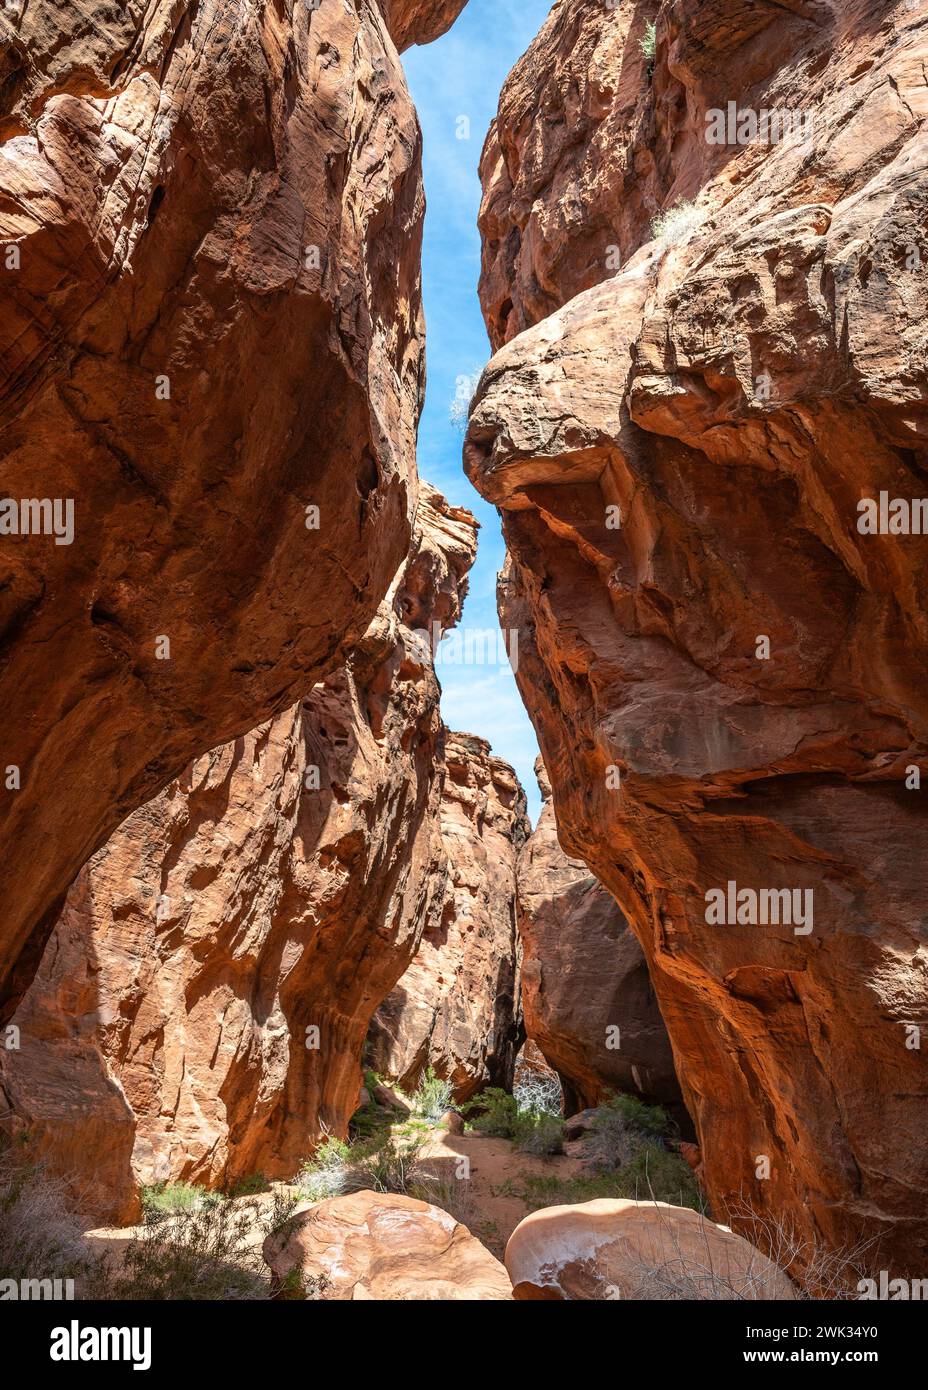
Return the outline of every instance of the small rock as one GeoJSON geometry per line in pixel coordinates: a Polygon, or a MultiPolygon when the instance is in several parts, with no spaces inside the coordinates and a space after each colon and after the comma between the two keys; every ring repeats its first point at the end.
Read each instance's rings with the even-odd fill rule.
{"type": "Polygon", "coordinates": [[[378,1104],[387,1109],[391,1109],[407,1116],[412,1114],[412,1106],[400,1093],[384,1083],[380,1082],[374,1086],[374,1098],[378,1104]]]}

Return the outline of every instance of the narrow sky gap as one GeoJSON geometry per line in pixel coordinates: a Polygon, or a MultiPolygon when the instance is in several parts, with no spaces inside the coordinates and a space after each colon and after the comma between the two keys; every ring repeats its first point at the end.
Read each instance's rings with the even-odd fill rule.
{"type": "MultiPolygon", "coordinates": [[[[465,628],[496,629],[496,576],[505,556],[496,510],[481,499],[462,473],[462,432],[452,424],[450,412],[458,377],[480,370],[490,358],[490,348],[477,297],[481,245],[476,224],[481,192],[477,169],[481,150],[507,74],[542,26],[552,0],[470,0],[454,27],[442,40],[404,54],[404,66],[423,131],[427,206],[423,258],[423,292],[427,324],[427,397],[419,435],[419,471],[455,504],[467,506],[481,522],[480,542],[463,616],[465,628]],[[470,120],[469,138],[458,138],[462,116],[470,120]]],[[[494,752],[514,766],[527,794],[531,819],[536,822],[541,805],[533,770],[538,742],[507,666],[449,665],[440,667],[443,718],[450,728],[480,735],[490,741],[494,752]]]]}

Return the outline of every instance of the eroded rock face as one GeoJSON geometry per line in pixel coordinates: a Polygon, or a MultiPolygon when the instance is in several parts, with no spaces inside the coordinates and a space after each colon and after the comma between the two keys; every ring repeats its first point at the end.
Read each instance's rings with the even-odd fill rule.
{"type": "Polygon", "coordinates": [[[296,1216],[264,1241],[264,1255],[275,1279],[281,1283],[296,1272],[326,1300],[431,1301],[438,1300],[507,1301],[513,1296],[507,1270],[469,1231],[446,1212],[426,1202],[396,1194],[364,1191],[329,1199],[296,1216]]]}
{"type": "Polygon", "coordinates": [[[928,550],[923,535],[862,533],[859,500],[928,495],[928,418],[924,344],[928,254],[926,15],[905,3],[663,4],[657,12],[657,55],[651,87],[633,33],[657,6],[627,5],[617,27],[594,0],[559,5],[503,95],[503,129],[487,144],[485,210],[512,201],[520,232],[485,250],[484,308],[498,351],[476,396],[466,452],[470,477],[502,510],[510,560],[501,587],[502,623],[520,628],[519,680],[553,784],[561,842],[613,892],[641,942],[673,1045],[716,1216],[746,1204],[835,1249],[878,1235],[881,1261],[900,1272],[923,1270],[928,1252],[925,1052],[911,1026],[928,1017],[924,789],[928,719],[924,679],[928,550]],[[590,85],[584,150],[559,154],[545,125],[550,102],[574,100],[571,74],[590,47],[638,75],[635,99],[623,100],[621,82],[590,85]],[[723,146],[707,144],[708,116],[732,99],[740,108],[811,111],[813,139],[723,146]],[[597,180],[611,180],[613,219],[600,233],[622,243],[625,268],[615,274],[595,248],[572,276],[563,228],[605,209],[597,180]],[[707,893],[788,889],[803,919],[753,925],[712,915],[707,893]],[[538,147],[531,205],[508,192],[529,176],[516,153],[538,147]],[[683,198],[696,206],[656,237],[648,221],[683,198]],[[522,104],[517,134],[507,126],[506,101],[515,89],[522,104]],[[503,314],[497,275],[507,280],[512,306],[503,314]],[[495,137],[509,154],[505,169],[490,155],[495,137]],[[606,128],[615,157],[596,154],[606,128]],[[534,265],[546,294],[529,293],[534,265]]]}
{"type": "Polygon", "coordinates": [[[636,1094],[651,1103],[662,1103],[685,1118],[670,1045],[640,945],[616,901],[579,860],[569,858],[560,847],[548,775],[540,758],[535,767],[544,802],[539,822],[519,855],[517,911],[522,953],[521,992],[526,1032],[559,1075],[566,1092],[565,1113],[597,1105],[609,1089],[636,1094]]]}
{"type": "Polygon", "coordinates": [[[485,1084],[511,1089],[516,1056],[522,1041],[516,904],[516,868],[520,851],[529,832],[525,796],[512,767],[493,755],[485,740],[470,734],[448,733],[445,744],[445,768],[441,812],[444,884],[440,910],[432,913],[412,963],[374,1017],[369,1049],[373,1066],[412,1090],[428,1065],[453,1084],[455,1099],[464,1100],[485,1084]]]}
{"type": "Polygon", "coordinates": [[[344,669],[317,685],[302,701],[249,734],[198,759],[159,796],[134,813],[80,872],[33,983],[15,1017],[20,1049],[0,1054],[0,1086],[19,1126],[29,1129],[35,1150],[71,1179],[98,1220],[126,1221],[137,1215],[136,1185],[185,1178],[216,1187],[257,1172],[280,1178],[292,1176],[324,1128],[342,1136],[358,1100],[361,1050],[372,1014],[408,966],[424,928],[435,928],[442,914],[444,863],[440,819],[444,735],[435,670],[417,635],[432,622],[444,628],[456,622],[476,548],[476,522],[423,483],[411,554],[369,630],[344,669]]]}
{"type": "Polygon", "coordinates": [[[797,1292],[788,1277],[746,1240],[690,1209],[653,1201],[599,1199],[585,1203],[544,1208],[529,1215],[518,1225],[507,1243],[505,1262],[513,1284],[513,1295],[517,1301],[595,1300],[726,1301],[794,1300],[797,1292]]]}
{"type": "MultiPolygon", "coordinates": [[[[364,633],[406,552],[415,505],[415,437],[423,379],[420,253],[423,208],[419,131],[394,43],[375,4],[248,4],[241,0],[157,0],[152,4],[36,0],[0,13],[0,273],[3,283],[0,329],[0,495],[15,504],[0,520],[0,704],[5,708],[0,861],[17,867],[17,892],[5,896],[0,925],[0,1017],[8,1016],[32,976],[66,890],[79,868],[128,813],[160,791],[193,758],[284,710],[341,660],[364,633]],[[47,502],[47,517],[24,510],[23,498],[47,502]]],[[[461,7],[446,0],[395,0],[388,13],[398,43],[433,37],[461,7]]]]}
{"type": "Polygon", "coordinates": [[[413,44],[424,44],[434,41],[449,29],[466,4],[467,0],[378,0],[396,47],[401,51],[413,44]]]}

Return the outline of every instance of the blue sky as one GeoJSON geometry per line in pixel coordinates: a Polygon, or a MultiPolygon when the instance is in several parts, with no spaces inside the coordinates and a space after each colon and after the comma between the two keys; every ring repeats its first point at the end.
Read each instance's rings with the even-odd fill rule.
{"type": "MultiPolygon", "coordinates": [[[[423,131],[427,209],[423,263],[423,288],[427,327],[428,392],[419,437],[419,473],[442,490],[453,503],[470,507],[481,523],[479,546],[463,617],[464,628],[497,628],[495,578],[505,556],[496,509],[485,504],[464,476],[461,455],[463,437],[449,416],[459,378],[484,367],[491,354],[476,292],[480,263],[480,242],[476,224],[481,192],[477,171],[482,146],[508,72],[527,47],[551,10],[552,0],[470,0],[449,34],[432,44],[407,51],[403,61],[423,131]],[[461,117],[470,118],[470,138],[458,138],[461,117]]],[[[481,735],[515,768],[526,791],[533,823],[540,805],[532,766],[539,749],[508,665],[441,665],[442,713],[449,728],[481,735]]]]}

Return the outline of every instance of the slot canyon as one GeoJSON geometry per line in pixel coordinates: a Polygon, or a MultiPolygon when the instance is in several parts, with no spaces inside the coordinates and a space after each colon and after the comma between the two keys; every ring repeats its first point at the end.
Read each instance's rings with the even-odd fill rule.
{"type": "Polygon", "coordinates": [[[102,1302],[563,1301],[804,1305],[928,1298],[928,826],[928,87],[928,2],[912,0],[9,0],[0,10],[0,864],[0,1301],[69,1298],[102,1302]]]}

